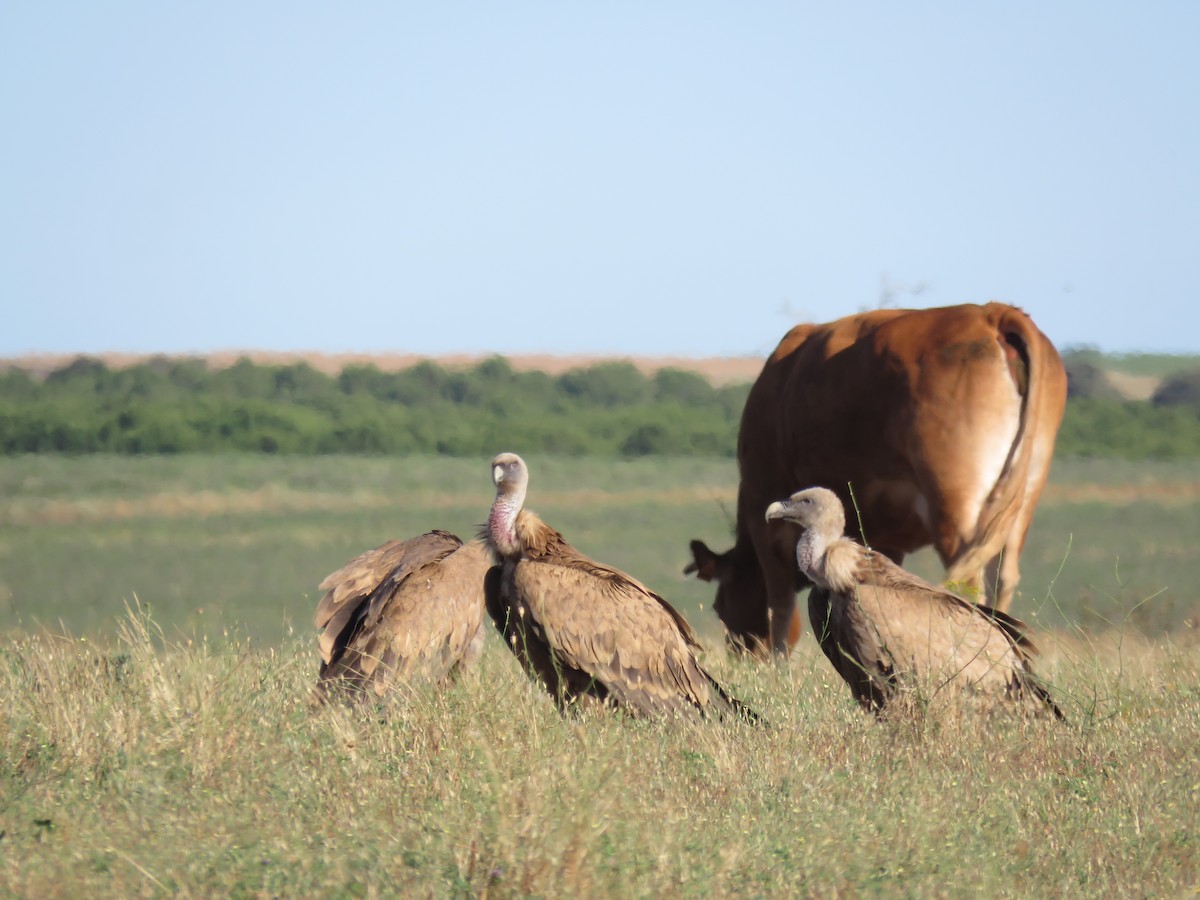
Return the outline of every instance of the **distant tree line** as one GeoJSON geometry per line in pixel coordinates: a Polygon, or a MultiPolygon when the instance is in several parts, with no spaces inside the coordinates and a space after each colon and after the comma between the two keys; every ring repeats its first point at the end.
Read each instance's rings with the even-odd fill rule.
{"type": "MultiPolygon", "coordinates": [[[[647,376],[629,362],[607,362],[553,376],[538,371],[515,371],[503,357],[493,357],[471,368],[450,370],[428,361],[394,373],[369,365],[349,366],[333,377],[304,364],[258,365],[244,359],[227,368],[211,369],[201,360],[161,358],[130,367],[110,368],[95,359],[81,358],[41,379],[14,367],[0,374],[0,455],[41,452],[143,454],[198,452],[257,452],[299,454],[431,454],[485,457],[506,446],[526,452],[631,457],[650,455],[734,456],[739,418],[749,384],[717,387],[695,372],[666,368],[647,376]]],[[[1123,400],[1087,355],[1077,359],[1067,356],[1071,395],[1057,445],[1057,455],[1161,459],[1200,457],[1200,368],[1165,378],[1151,400],[1123,400]]]]}
{"type": "Polygon", "coordinates": [[[350,366],[331,377],[306,364],[258,365],[245,359],[222,369],[209,369],[203,361],[160,359],[125,368],[109,368],[95,359],[80,358],[40,380],[16,368],[0,375],[0,454],[40,452],[137,454],[238,451],[298,454],[436,454],[456,456],[489,456],[504,447],[568,455],[637,456],[652,454],[732,455],[747,386],[716,387],[697,373],[666,367],[647,377],[629,362],[608,362],[554,376],[534,371],[518,372],[497,356],[466,370],[449,370],[427,361],[394,373],[370,365],[350,366]]]}

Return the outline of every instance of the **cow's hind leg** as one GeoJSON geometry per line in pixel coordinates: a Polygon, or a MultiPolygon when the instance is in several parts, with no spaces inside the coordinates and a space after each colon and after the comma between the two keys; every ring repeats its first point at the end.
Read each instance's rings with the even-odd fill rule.
{"type": "Polygon", "coordinates": [[[1020,577],[1019,564],[1020,544],[1010,540],[1004,550],[990,561],[987,570],[987,594],[989,604],[1000,611],[1006,613],[1010,611],[1020,577]]]}
{"type": "Polygon", "coordinates": [[[778,554],[772,553],[762,564],[767,596],[767,611],[769,623],[770,647],[773,653],[786,656],[799,636],[800,630],[796,607],[796,582],[794,554],[785,554],[785,560],[781,561],[778,554]]]}

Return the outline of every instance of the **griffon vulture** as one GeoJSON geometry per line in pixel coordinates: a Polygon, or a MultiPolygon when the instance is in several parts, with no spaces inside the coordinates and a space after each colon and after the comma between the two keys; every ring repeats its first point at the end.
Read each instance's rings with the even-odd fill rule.
{"type": "Polygon", "coordinates": [[[1030,709],[1047,710],[1060,719],[1064,716],[1031,671],[1030,660],[1037,651],[1025,633],[1023,623],[999,611],[980,606],[922,580],[881,555],[844,536],[845,518],[842,502],[832,491],[818,487],[799,491],[786,500],[774,502],[767,508],[766,519],[791,521],[802,529],[796,548],[797,566],[814,583],[809,600],[809,615],[821,647],[860,704],[879,713],[900,697],[929,699],[950,684],[976,694],[1012,700],[1030,709]]]}
{"type": "Polygon", "coordinates": [[[326,591],[316,610],[315,623],[320,630],[319,645],[321,660],[317,695],[324,696],[333,682],[382,696],[395,683],[419,681],[439,683],[459,667],[471,665],[482,650],[484,610],[483,581],[491,562],[486,546],[479,540],[464,544],[456,535],[442,531],[432,531],[411,539],[392,541],[360,555],[321,581],[320,588],[326,591]]]}
{"type": "Polygon", "coordinates": [[[690,626],[670,604],[629,575],[585,557],[530,511],[523,509],[528,483],[528,468],[518,455],[503,452],[491,462],[497,492],[483,533],[498,565],[488,573],[485,590],[488,613],[529,676],[542,682],[562,710],[576,702],[601,702],[649,716],[736,714],[753,721],[757,716],[727,693],[699,664],[694,652],[700,647],[690,626]]]}

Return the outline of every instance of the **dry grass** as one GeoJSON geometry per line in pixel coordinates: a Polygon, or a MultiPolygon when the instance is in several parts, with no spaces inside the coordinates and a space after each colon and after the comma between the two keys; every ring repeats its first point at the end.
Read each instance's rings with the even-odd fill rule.
{"type": "Polygon", "coordinates": [[[689,536],[721,542],[736,472],[729,461],[538,461],[538,510],[594,555],[631,571],[675,601],[710,644],[709,667],[775,727],[641,722],[604,714],[563,719],[493,638],[478,670],[444,692],[400,696],[385,708],[311,707],[316,654],[310,623],[318,579],[363,548],[439,524],[465,533],[481,520],[492,489],[478,461],[216,458],[12,459],[0,466],[0,611],[6,631],[0,644],[0,896],[771,896],[1181,896],[1200,885],[1200,665],[1196,504],[1173,502],[1196,479],[1187,466],[1058,465],[1026,550],[1021,615],[1032,620],[1048,677],[1070,724],[941,712],[881,724],[860,713],[808,635],[788,665],[755,665],[725,656],[718,644],[709,588],[680,574],[689,536]],[[154,602],[154,616],[121,613],[134,593],[154,602]]]}
{"type": "MultiPolygon", "coordinates": [[[[270,485],[253,490],[152,493],[140,497],[45,500],[38,498],[19,498],[0,510],[0,526],[30,526],[114,523],[143,519],[165,520],[196,519],[263,514],[338,513],[389,510],[396,502],[393,496],[367,492],[335,493],[289,490],[270,485]]],[[[641,490],[636,494],[639,502],[672,507],[715,501],[731,506],[737,501],[734,487],[718,492],[709,487],[668,487],[641,490]]],[[[629,497],[591,487],[541,492],[540,499],[550,505],[585,505],[591,509],[629,506],[629,497]]],[[[477,501],[479,491],[430,491],[411,499],[430,512],[467,506],[477,501]]]]}
{"type": "Polygon", "coordinates": [[[973,896],[1178,896],[1200,884],[1196,736],[1200,731],[1200,666],[1197,649],[1115,634],[1049,640],[1044,666],[1072,723],[953,713],[881,724],[858,711],[824,659],[805,652],[785,665],[755,665],[712,651],[709,667],[770,719],[774,727],[634,721],[605,712],[565,718],[524,678],[498,640],[491,640],[480,667],[444,692],[413,692],[379,708],[312,707],[308,697],[317,659],[309,641],[262,649],[245,639],[173,645],[140,613],[130,615],[111,646],[43,634],[10,641],[0,649],[1,709],[0,890],[19,896],[595,896],[614,897],[862,895],[973,896]]]}

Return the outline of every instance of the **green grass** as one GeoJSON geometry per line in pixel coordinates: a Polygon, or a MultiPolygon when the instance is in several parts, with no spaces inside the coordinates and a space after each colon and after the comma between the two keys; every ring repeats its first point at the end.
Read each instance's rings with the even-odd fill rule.
{"type": "MultiPolygon", "coordinates": [[[[494,492],[487,463],[448,459],[209,457],[42,457],[0,460],[0,622],[23,629],[63,624],[75,634],[109,633],[127,604],[138,598],[172,636],[218,636],[235,624],[257,639],[276,642],[296,628],[308,629],[320,579],[352,556],[393,537],[408,537],[437,526],[468,537],[483,523],[494,492]]],[[[681,575],[692,533],[719,536],[729,530],[716,498],[729,493],[735,470],[731,461],[682,460],[623,463],[534,459],[534,507],[591,554],[636,573],[694,610],[709,599],[704,586],[681,575]]]]}
{"type": "MultiPolygon", "coordinates": [[[[486,462],[431,458],[383,459],[344,457],[31,457],[0,460],[0,626],[18,631],[48,627],[88,635],[108,634],[136,596],[171,637],[220,637],[231,625],[262,642],[307,632],[320,578],[363,549],[439,526],[469,536],[484,519],[493,494],[486,462]]],[[[1022,558],[1023,577],[1015,613],[1055,626],[1129,623],[1148,634],[1160,634],[1200,622],[1200,479],[1188,464],[1057,462],[1022,558]]],[[[676,604],[709,639],[720,638],[708,586],[682,575],[689,538],[701,537],[716,549],[730,545],[737,469],[730,460],[652,459],[622,462],[531,458],[530,504],[586,553],[628,570],[676,604]]],[[[928,577],[941,577],[931,552],[914,556],[909,565],[928,577]]]]}

